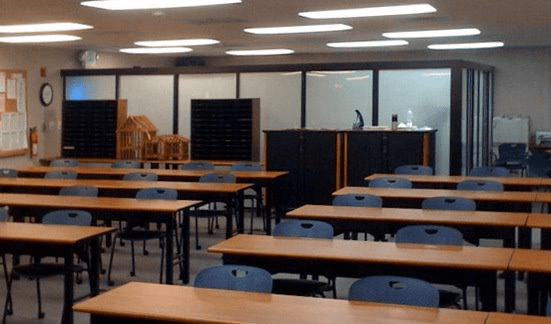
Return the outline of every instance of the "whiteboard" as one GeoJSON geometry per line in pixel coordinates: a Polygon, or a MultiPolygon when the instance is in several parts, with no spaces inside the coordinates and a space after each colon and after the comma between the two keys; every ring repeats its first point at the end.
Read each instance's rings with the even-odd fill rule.
{"type": "Polygon", "coordinates": [[[529,144],[529,118],[525,117],[509,117],[502,116],[498,117],[493,117],[493,141],[494,145],[504,143],[524,143],[528,148],[529,144]]]}

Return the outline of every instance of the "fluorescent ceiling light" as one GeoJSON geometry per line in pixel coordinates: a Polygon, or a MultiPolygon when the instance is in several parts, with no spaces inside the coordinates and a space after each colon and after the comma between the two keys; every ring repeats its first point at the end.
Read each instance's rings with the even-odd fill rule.
{"type": "Polygon", "coordinates": [[[329,47],[338,48],[351,48],[374,47],[397,46],[408,45],[408,42],[404,40],[384,40],[382,41],[366,41],[344,42],[334,42],[325,44],[329,47]]]}
{"type": "Polygon", "coordinates": [[[309,33],[314,32],[325,32],[336,31],[349,30],[353,28],[347,25],[341,24],[326,24],[322,25],[318,25],[296,26],[278,27],[258,28],[248,28],[243,31],[250,33],[266,35],[279,34],[309,33]]]}
{"type": "Polygon", "coordinates": [[[155,9],[180,8],[189,7],[209,6],[227,4],[241,3],[241,0],[153,0],[103,0],[101,1],[85,1],[81,2],[81,5],[91,7],[109,10],[132,10],[155,9]]]}
{"type": "Polygon", "coordinates": [[[465,28],[461,29],[435,30],[418,31],[396,32],[382,33],[383,37],[392,38],[420,38],[441,37],[464,36],[469,36],[476,35],[480,34],[480,30],[473,28],[465,28]]]}
{"type": "Polygon", "coordinates": [[[62,23],[51,23],[35,24],[13,25],[6,25],[0,26],[0,33],[23,33],[46,32],[52,32],[67,31],[89,29],[93,28],[92,26],[75,23],[64,22],[62,23]]]}
{"type": "Polygon", "coordinates": [[[262,50],[234,50],[226,51],[226,54],[230,55],[243,56],[249,56],[256,55],[254,56],[267,55],[277,55],[290,54],[294,53],[294,51],[289,49],[264,49],[262,50]]]}
{"type": "Polygon", "coordinates": [[[70,35],[36,35],[32,36],[18,36],[4,37],[0,37],[0,42],[7,43],[39,43],[58,42],[62,42],[80,40],[81,37],[70,35]]]}
{"type": "Polygon", "coordinates": [[[337,10],[317,11],[305,12],[299,13],[300,16],[312,19],[322,19],[345,18],[371,17],[378,16],[403,15],[429,13],[436,12],[436,9],[432,6],[428,4],[417,4],[415,5],[408,5],[394,6],[348,9],[337,10]]]}
{"type": "Polygon", "coordinates": [[[135,45],[141,46],[152,47],[166,47],[187,46],[191,46],[210,45],[220,43],[219,41],[212,39],[182,39],[180,40],[171,40],[149,41],[143,41],[135,42],[135,45]]]}
{"type": "Polygon", "coordinates": [[[501,42],[480,42],[478,43],[469,43],[447,44],[434,44],[428,45],[429,50],[430,49],[437,50],[460,49],[477,49],[490,48],[503,47],[505,43],[501,42]]]}
{"type": "Polygon", "coordinates": [[[132,48],[120,49],[120,52],[131,54],[159,54],[178,53],[182,53],[191,52],[192,50],[191,48],[181,47],[152,47],[154,48],[148,47],[150,48],[132,48]]]}

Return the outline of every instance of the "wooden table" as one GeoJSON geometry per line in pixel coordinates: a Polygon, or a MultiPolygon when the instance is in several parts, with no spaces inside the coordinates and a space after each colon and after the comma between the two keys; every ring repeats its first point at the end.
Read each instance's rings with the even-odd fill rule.
{"type": "Polygon", "coordinates": [[[365,178],[366,181],[382,177],[389,178],[406,178],[414,184],[427,188],[429,187],[436,188],[443,188],[454,189],[459,182],[473,180],[486,180],[498,182],[503,184],[506,190],[512,189],[521,190],[528,190],[551,186],[551,179],[532,177],[489,177],[467,176],[434,175],[429,175],[385,174],[375,173],[365,178]]]}
{"type": "Polygon", "coordinates": [[[244,230],[243,225],[244,214],[243,207],[243,201],[244,191],[252,187],[254,184],[242,183],[211,183],[189,182],[167,181],[135,181],[96,179],[56,179],[34,178],[0,178],[0,192],[33,193],[39,193],[58,194],[60,188],[76,185],[89,185],[97,187],[99,191],[99,196],[124,197],[135,197],[136,192],[145,188],[156,188],[160,187],[172,189],[177,191],[179,195],[179,199],[213,200],[226,202],[229,207],[226,215],[226,219],[228,226],[226,226],[226,237],[231,237],[233,229],[233,221],[232,219],[234,211],[237,216],[237,229],[241,234],[244,230]]]}
{"type": "Polygon", "coordinates": [[[224,263],[245,264],[261,267],[273,272],[298,272],[305,269],[324,275],[348,277],[362,277],[374,274],[388,274],[392,273],[418,276],[428,281],[451,284],[455,281],[481,287],[481,298],[485,310],[496,310],[496,271],[505,271],[513,252],[511,248],[479,247],[466,246],[460,247],[413,244],[398,244],[383,242],[277,237],[253,235],[238,235],[210,247],[208,251],[214,253],[222,253],[224,263]]]}
{"type": "Polygon", "coordinates": [[[126,220],[128,213],[148,221],[152,216],[156,217],[152,221],[164,223],[167,231],[166,246],[166,283],[173,283],[174,243],[174,219],[179,213],[183,213],[182,230],[183,258],[182,263],[182,279],[184,283],[189,282],[189,259],[190,255],[189,232],[189,209],[198,206],[202,201],[192,200],[146,200],[131,198],[93,197],[62,196],[48,195],[14,194],[0,193],[0,206],[48,209],[79,209],[91,212],[97,217],[102,217],[102,214],[108,214],[109,219],[117,219],[126,220]]]}
{"type": "Polygon", "coordinates": [[[64,300],[62,320],[63,324],[73,323],[73,314],[72,310],[74,295],[73,254],[78,246],[84,243],[90,243],[90,268],[89,272],[91,295],[94,296],[99,293],[99,258],[100,252],[99,237],[103,235],[114,231],[114,228],[94,226],[82,226],[50,225],[30,223],[23,223],[5,222],[0,224],[0,251],[13,254],[27,254],[31,255],[35,252],[39,251],[47,256],[54,256],[63,257],[65,265],[64,286],[64,300]]]}
{"type": "MultiPolygon", "coordinates": [[[[84,167],[72,167],[71,170],[77,172],[79,178],[103,179],[117,179],[121,180],[124,175],[131,172],[151,172],[157,174],[160,181],[198,181],[201,176],[216,171],[210,170],[192,170],[140,169],[84,167]]],[[[236,178],[237,182],[242,183],[253,183],[254,188],[258,194],[258,199],[262,199],[262,188],[266,189],[266,194],[265,217],[270,221],[272,208],[276,209],[276,218],[282,216],[277,213],[279,206],[273,206],[270,199],[272,190],[277,190],[279,180],[289,173],[288,171],[232,171],[224,170],[224,172],[231,172],[236,178]]],[[[45,173],[54,170],[65,170],[65,167],[33,166],[29,166],[16,169],[19,177],[43,177],[45,173]]],[[[268,234],[271,234],[271,222],[267,220],[266,225],[268,234]]]]}
{"type": "Polygon", "coordinates": [[[528,309],[528,314],[543,314],[548,298],[548,294],[551,289],[551,251],[547,250],[521,249],[517,249],[513,254],[509,266],[509,270],[512,271],[527,272],[527,279],[528,293],[527,297],[528,309]]]}
{"type": "Polygon", "coordinates": [[[513,314],[501,313],[495,312],[497,313],[489,313],[487,319],[485,323],[488,324],[551,324],[551,318],[542,316],[535,316],[520,314],[513,314]]]}
{"type": "MultiPolygon", "coordinates": [[[[287,218],[320,220],[332,224],[336,233],[344,233],[356,231],[364,225],[368,228],[373,223],[383,223],[389,225],[387,229],[393,234],[397,227],[409,224],[434,224],[459,227],[465,227],[476,232],[477,237],[496,237],[486,229],[500,229],[500,238],[504,240],[504,246],[515,247],[515,229],[525,227],[530,213],[504,212],[478,211],[451,211],[402,208],[384,208],[319,205],[305,205],[286,213],[287,218]]],[[[544,214],[537,214],[541,216],[547,216],[544,214]]]]}
{"type": "Polygon", "coordinates": [[[386,323],[390,324],[401,323],[425,323],[484,324],[488,314],[484,312],[469,311],[453,309],[420,307],[317,298],[261,293],[201,288],[186,286],[170,286],[148,283],[132,282],[75,305],[74,311],[91,314],[91,323],[216,323],[264,323],[268,324],[293,323],[299,324],[308,323],[318,324],[351,323],[386,323]]]}

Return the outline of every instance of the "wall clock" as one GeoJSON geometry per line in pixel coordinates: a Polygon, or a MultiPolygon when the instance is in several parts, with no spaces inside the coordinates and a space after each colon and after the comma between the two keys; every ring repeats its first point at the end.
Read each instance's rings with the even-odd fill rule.
{"type": "Polygon", "coordinates": [[[40,87],[39,94],[40,100],[43,106],[48,106],[52,103],[53,99],[53,88],[50,83],[45,83],[40,87]]]}

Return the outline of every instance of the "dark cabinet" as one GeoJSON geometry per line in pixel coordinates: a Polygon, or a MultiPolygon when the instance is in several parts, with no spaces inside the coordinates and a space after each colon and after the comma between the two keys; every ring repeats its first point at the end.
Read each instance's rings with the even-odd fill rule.
{"type": "Polygon", "coordinates": [[[61,153],[63,157],[80,158],[116,158],[116,133],[117,129],[126,119],[126,100],[72,100],[63,102],[62,119],[62,144],[61,153]]]}
{"type": "Polygon", "coordinates": [[[259,161],[260,133],[260,99],[195,99],[191,101],[191,159],[198,160],[234,160],[259,161]]]}
{"type": "Polygon", "coordinates": [[[330,204],[332,199],[332,192],[344,186],[366,186],[365,177],[374,173],[392,173],[397,166],[407,164],[418,164],[435,166],[434,154],[435,150],[434,137],[435,131],[332,131],[298,129],[294,130],[266,131],[266,164],[267,170],[282,170],[289,171],[289,175],[283,179],[278,185],[279,190],[272,192],[270,198],[276,204],[292,208],[307,204],[330,204]]]}

